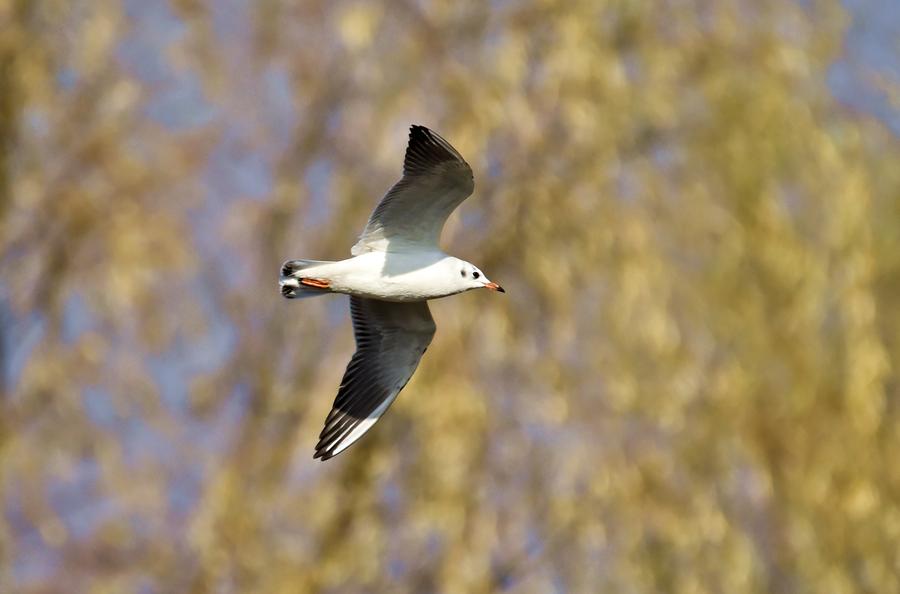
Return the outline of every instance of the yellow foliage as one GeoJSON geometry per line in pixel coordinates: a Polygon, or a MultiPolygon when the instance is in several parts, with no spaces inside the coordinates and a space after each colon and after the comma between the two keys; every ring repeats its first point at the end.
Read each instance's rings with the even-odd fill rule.
{"type": "MultiPolygon", "coordinates": [[[[836,101],[827,81],[850,21],[839,2],[726,1],[336,2],[269,0],[243,3],[0,1],[0,361],[4,399],[0,427],[2,592],[673,592],[900,592],[900,406],[900,166],[898,139],[873,117],[852,113],[836,101]],[[407,125],[425,123],[452,141],[473,165],[477,191],[447,225],[446,250],[479,265],[509,291],[505,296],[473,293],[432,304],[439,331],[415,377],[389,412],[360,444],[326,464],[312,461],[312,447],[353,347],[345,304],[340,298],[288,302],[277,295],[277,267],[287,257],[343,258],[379,197],[398,176],[407,125]]],[[[896,87],[880,77],[874,82],[896,106],[896,87]]]]}

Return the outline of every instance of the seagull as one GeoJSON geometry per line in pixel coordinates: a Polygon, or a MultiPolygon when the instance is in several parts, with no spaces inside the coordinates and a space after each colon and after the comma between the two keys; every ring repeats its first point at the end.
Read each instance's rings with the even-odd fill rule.
{"type": "Polygon", "coordinates": [[[319,437],[314,457],[324,461],[340,453],[361,438],[385,412],[410,379],[437,330],[426,301],[480,288],[506,292],[471,263],[448,255],[439,248],[439,239],[446,219],[474,190],[472,169],[448,141],[424,126],[412,125],[410,130],[401,179],[386,194],[371,215],[363,232],[351,250],[351,258],[339,261],[289,260],[282,265],[280,283],[281,294],[288,299],[303,298],[333,293],[349,294],[356,349],[343,376],[336,398],[319,437]]]}

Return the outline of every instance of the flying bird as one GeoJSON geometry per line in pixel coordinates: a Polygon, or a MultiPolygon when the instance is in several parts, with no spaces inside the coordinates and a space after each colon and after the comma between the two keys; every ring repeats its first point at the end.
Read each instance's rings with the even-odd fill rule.
{"type": "Polygon", "coordinates": [[[412,125],[410,130],[401,179],[386,194],[371,215],[358,241],[351,250],[351,258],[335,262],[297,259],[282,264],[280,283],[282,296],[291,299],[334,293],[349,294],[356,349],[346,369],[331,411],[320,434],[313,457],[326,460],[340,453],[363,436],[385,412],[410,379],[432,339],[436,328],[426,301],[480,288],[504,292],[501,286],[489,280],[479,268],[466,261],[448,255],[439,248],[440,235],[447,217],[474,191],[473,171],[459,153],[442,137],[424,126],[412,125]]]}

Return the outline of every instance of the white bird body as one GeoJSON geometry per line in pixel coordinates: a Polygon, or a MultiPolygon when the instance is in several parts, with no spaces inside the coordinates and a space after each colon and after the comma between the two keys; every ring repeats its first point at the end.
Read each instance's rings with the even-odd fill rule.
{"type": "Polygon", "coordinates": [[[448,215],[473,192],[474,184],[471,168],[454,148],[437,134],[421,126],[412,126],[401,180],[394,185],[373,212],[359,240],[352,248],[352,258],[334,262],[307,260],[289,260],[282,265],[280,284],[282,295],[290,299],[334,293],[348,293],[357,349],[347,367],[332,409],[320,434],[314,457],[326,460],[338,454],[354,443],[374,425],[410,379],[432,339],[436,328],[426,301],[480,288],[503,292],[502,288],[490,280],[474,265],[446,254],[437,246],[441,231],[448,215]]]}
{"type": "Polygon", "coordinates": [[[371,251],[345,260],[321,263],[303,269],[303,275],[329,281],[329,289],[334,292],[393,302],[405,302],[430,300],[463,292],[475,287],[459,273],[466,269],[466,262],[436,250],[419,252],[391,252],[371,251]]]}

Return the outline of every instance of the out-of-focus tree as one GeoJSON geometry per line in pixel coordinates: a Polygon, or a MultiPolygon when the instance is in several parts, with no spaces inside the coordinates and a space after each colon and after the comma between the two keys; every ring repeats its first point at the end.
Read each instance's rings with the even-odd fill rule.
{"type": "Polygon", "coordinates": [[[740,1],[343,2],[210,0],[0,0],[0,359],[4,400],[0,426],[2,592],[548,592],[900,592],[900,468],[891,458],[900,448],[900,148],[880,122],[837,104],[828,86],[828,70],[839,56],[848,18],[837,1],[740,1]],[[277,266],[287,257],[343,258],[380,195],[396,179],[409,123],[428,124],[450,139],[476,171],[476,192],[445,230],[447,250],[478,264],[509,290],[506,296],[471,293],[432,306],[440,331],[411,384],[361,444],[324,465],[311,460],[311,450],[353,346],[343,297],[288,303],[276,291],[277,266]]]}

